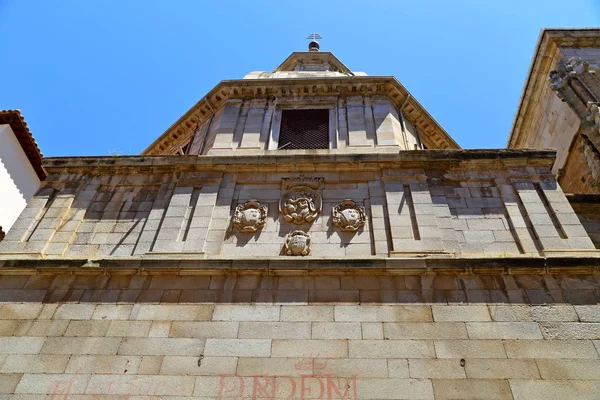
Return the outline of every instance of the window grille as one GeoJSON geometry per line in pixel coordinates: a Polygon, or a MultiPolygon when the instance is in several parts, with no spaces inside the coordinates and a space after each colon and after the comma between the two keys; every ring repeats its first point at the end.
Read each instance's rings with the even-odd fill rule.
{"type": "Polygon", "coordinates": [[[281,149],[329,149],[329,109],[302,109],[300,110],[283,110],[282,115],[278,148],[281,149]]]}

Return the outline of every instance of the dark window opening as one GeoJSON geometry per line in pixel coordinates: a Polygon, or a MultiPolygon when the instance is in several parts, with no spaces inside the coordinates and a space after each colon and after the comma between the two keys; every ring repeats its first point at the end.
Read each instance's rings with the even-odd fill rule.
{"type": "Polygon", "coordinates": [[[278,145],[278,149],[329,149],[329,109],[302,109],[300,110],[283,110],[282,115],[279,139],[278,145]]]}
{"type": "Polygon", "coordinates": [[[183,146],[179,147],[177,154],[178,155],[187,155],[189,150],[190,144],[191,146],[191,141],[189,142],[183,146]]]}

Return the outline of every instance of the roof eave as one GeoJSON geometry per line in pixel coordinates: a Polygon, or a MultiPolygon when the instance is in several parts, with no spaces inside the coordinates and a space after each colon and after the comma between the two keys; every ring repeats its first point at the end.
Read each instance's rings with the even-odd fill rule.
{"type": "MultiPolygon", "coordinates": [[[[406,105],[411,105],[422,115],[426,117],[429,121],[437,130],[450,148],[460,149],[460,146],[454,140],[404,86],[393,76],[351,76],[346,77],[325,77],[303,78],[292,79],[290,78],[256,79],[225,80],[220,82],[209,92],[204,96],[149,146],[140,154],[147,155],[174,131],[178,129],[183,124],[190,124],[189,121],[197,110],[207,105],[209,109],[214,109],[208,99],[223,92],[228,88],[234,87],[265,86],[273,86],[283,84],[296,84],[309,81],[323,80],[329,82],[344,83],[375,82],[388,83],[394,85],[404,97],[409,99],[406,105]]],[[[228,95],[222,94],[226,99],[228,95]]]]}

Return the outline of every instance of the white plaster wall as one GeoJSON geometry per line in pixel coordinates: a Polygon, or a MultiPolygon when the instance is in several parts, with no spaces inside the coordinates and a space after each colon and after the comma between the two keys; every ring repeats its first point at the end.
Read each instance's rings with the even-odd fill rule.
{"type": "Polygon", "coordinates": [[[6,233],[8,231],[39,187],[40,181],[37,175],[9,125],[0,125],[0,225],[6,233]]]}

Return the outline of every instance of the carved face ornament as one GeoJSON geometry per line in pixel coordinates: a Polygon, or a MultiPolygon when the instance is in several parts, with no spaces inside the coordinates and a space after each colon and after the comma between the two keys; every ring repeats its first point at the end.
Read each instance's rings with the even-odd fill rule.
{"type": "Polygon", "coordinates": [[[257,231],[263,227],[266,221],[267,211],[267,207],[261,204],[256,200],[248,200],[242,205],[238,205],[236,208],[233,219],[233,223],[240,232],[253,233],[257,231]]]}
{"type": "Polygon", "coordinates": [[[333,224],[338,227],[343,231],[347,231],[354,232],[361,228],[365,224],[366,218],[364,207],[356,205],[356,203],[350,199],[346,199],[333,208],[333,224]]]}
{"type": "Polygon", "coordinates": [[[299,186],[301,187],[296,187],[285,193],[280,202],[280,210],[285,221],[297,224],[309,223],[315,220],[318,215],[321,211],[322,203],[319,194],[309,187],[299,186]]]}
{"type": "Polygon", "coordinates": [[[288,234],[284,246],[284,250],[287,255],[294,256],[304,256],[310,254],[310,236],[302,230],[297,230],[288,234]]]}

